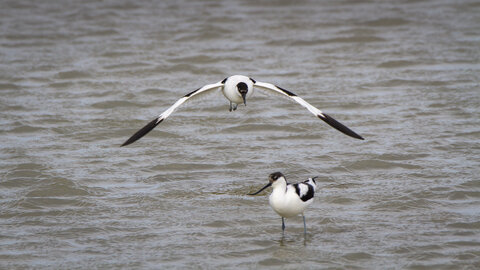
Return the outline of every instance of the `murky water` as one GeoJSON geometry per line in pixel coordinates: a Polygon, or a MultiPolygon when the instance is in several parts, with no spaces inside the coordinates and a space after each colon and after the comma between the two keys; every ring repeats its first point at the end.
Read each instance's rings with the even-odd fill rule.
{"type": "Polygon", "coordinates": [[[480,5],[475,1],[277,1],[111,1],[2,1],[0,12],[0,176],[0,268],[157,268],[257,268],[270,267],[286,269],[480,269],[480,5]],[[272,82],[297,94],[365,137],[366,141],[354,140],[333,129],[296,104],[284,100],[258,95],[233,113],[228,112],[228,103],[221,95],[206,97],[180,110],[145,137],[130,146],[119,148],[121,143],[183,95],[207,83],[212,83],[234,74],[243,74],[261,81],[272,82]],[[269,208],[267,194],[251,197],[244,195],[265,185],[269,173],[280,170],[293,182],[320,175],[317,198],[306,212],[308,235],[304,240],[302,217],[287,219],[287,230],[282,237],[280,218],[269,208]]]}

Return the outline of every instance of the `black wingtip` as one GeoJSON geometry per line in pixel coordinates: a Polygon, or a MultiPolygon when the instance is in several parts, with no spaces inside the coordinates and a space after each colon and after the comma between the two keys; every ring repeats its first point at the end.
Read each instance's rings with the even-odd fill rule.
{"type": "Polygon", "coordinates": [[[365,139],[347,127],[328,115],[324,113],[321,114],[317,116],[332,127],[347,135],[357,139],[363,140],[365,139]]]}
{"type": "Polygon", "coordinates": [[[148,133],[159,124],[164,120],[156,118],[150,122],[141,129],[139,130],[126,141],[120,146],[122,147],[128,145],[136,141],[148,133]]]}

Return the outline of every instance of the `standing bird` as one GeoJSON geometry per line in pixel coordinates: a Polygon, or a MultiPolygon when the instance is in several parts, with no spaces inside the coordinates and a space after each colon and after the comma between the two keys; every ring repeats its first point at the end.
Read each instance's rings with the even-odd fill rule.
{"type": "Polygon", "coordinates": [[[246,101],[254,93],[254,88],[267,93],[272,93],[289,98],[306,108],[313,114],[334,128],[351,137],[363,140],[362,137],[328,115],[324,113],[290,91],[269,83],[259,82],[246,76],[240,75],[234,75],[214,84],[209,84],[187,94],[181,98],[165,111],[138,131],[121,145],[124,146],[131,144],[145,135],[173,113],[177,108],[185,102],[191,99],[213,91],[221,89],[222,93],[230,101],[230,111],[236,111],[238,104],[243,103],[246,107],[246,101]]]}
{"type": "Polygon", "coordinates": [[[284,218],[289,218],[301,214],[303,218],[304,228],[304,233],[306,236],[306,225],[304,213],[305,209],[314,201],[314,194],[316,186],[315,177],[309,179],[303,182],[293,184],[287,183],[285,176],[280,172],[276,172],[269,175],[269,183],[258,191],[254,193],[246,194],[249,195],[256,195],[265,189],[271,186],[274,188],[269,198],[270,205],[276,213],[282,217],[282,230],[284,233],[285,227],[284,218]]]}

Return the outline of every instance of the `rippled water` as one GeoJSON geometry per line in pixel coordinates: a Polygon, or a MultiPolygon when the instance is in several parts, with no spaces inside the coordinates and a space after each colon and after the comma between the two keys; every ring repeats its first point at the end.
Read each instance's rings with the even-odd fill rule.
{"type": "Polygon", "coordinates": [[[0,175],[0,268],[253,268],[268,267],[291,269],[480,269],[480,85],[480,5],[475,1],[297,1],[162,1],[11,1],[4,1],[0,10],[0,175]],[[183,95],[207,83],[212,83],[234,74],[243,74],[262,81],[275,83],[299,95],[365,137],[365,141],[354,140],[333,129],[296,104],[259,95],[233,113],[228,112],[228,103],[220,94],[189,104],[135,144],[120,148],[121,143],[183,95]],[[280,218],[269,208],[267,194],[251,197],[244,195],[265,185],[269,172],[282,171],[292,183],[319,174],[320,182],[316,200],[306,212],[308,235],[304,240],[302,217],[287,219],[287,230],[282,237],[280,218]]]}

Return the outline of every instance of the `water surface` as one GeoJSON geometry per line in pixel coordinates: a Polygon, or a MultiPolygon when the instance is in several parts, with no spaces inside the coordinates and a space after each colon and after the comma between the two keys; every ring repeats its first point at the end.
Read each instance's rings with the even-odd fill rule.
{"type": "Polygon", "coordinates": [[[107,268],[172,268],[393,269],[480,269],[480,94],[480,5],[474,1],[301,1],[294,4],[289,1],[133,1],[26,1],[5,1],[0,10],[0,174],[0,268],[12,269],[107,268]],[[364,136],[366,141],[354,140],[333,129],[293,102],[259,95],[231,114],[227,102],[221,95],[207,97],[187,105],[139,141],[127,147],[118,147],[132,134],[188,92],[234,74],[244,74],[258,80],[274,83],[295,93],[364,136]],[[263,186],[273,171],[282,171],[292,183],[320,175],[316,199],[306,212],[308,235],[304,240],[301,217],[288,219],[284,237],[281,232],[281,220],[268,206],[267,192],[254,198],[244,195],[263,186]]]}

